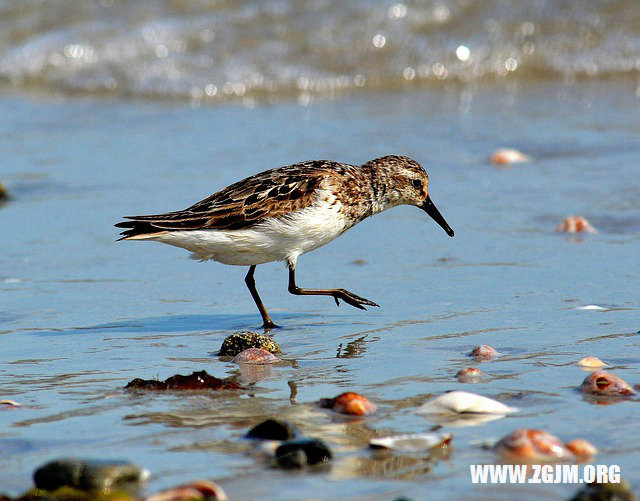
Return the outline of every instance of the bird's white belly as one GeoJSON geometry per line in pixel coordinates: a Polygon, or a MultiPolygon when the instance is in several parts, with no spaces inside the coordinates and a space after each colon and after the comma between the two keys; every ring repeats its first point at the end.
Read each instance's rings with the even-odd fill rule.
{"type": "Polygon", "coordinates": [[[168,244],[184,248],[192,252],[192,258],[200,260],[214,260],[225,264],[246,266],[286,260],[295,265],[298,256],[328,243],[340,235],[350,226],[340,211],[340,204],[324,203],[307,208],[277,219],[268,219],[250,228],[237,230],[196,230],[172,231],[158,236],[156,240],[168,244]]]}

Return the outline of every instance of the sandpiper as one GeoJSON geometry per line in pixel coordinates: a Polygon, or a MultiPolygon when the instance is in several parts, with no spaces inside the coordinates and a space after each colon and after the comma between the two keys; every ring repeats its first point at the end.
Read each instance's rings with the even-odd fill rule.
{"type": "Polygon", "coordinates": [[[125,217],[130,221],[117,223],[115,227],[126,228],[119,240],[153,240],[187,249],[196,260],[212,260],[231,265],[249,266],[245,282],[260,312],[265,329],[276,327],[268,314],[255,286],[254,273],[257,265],[274,261],[286,261],[289,273],[288,291],[295,295],[331,295],[339,306],[339,299],[359,309],[378,304],[343,289],[304,289],[297,286],[295,278],[296,263],[299,256],[330,242],[367,217],[402,204],[413,205],[422,209],[430,216],[453,238],[454,233],[429,197],[427,173],[419,163],[407,157],[391,155],[372,160],[360,166],[323,160],[308,161],[265,171],[235,183],[184,210],[155,215],[125,217]]]}

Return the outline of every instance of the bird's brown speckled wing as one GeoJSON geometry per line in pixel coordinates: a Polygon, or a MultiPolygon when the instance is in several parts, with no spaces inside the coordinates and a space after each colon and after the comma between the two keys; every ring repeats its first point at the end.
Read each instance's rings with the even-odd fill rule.
{"type": "Polygon", "coordinates": [[[236,230],[250,227],[268,218],[277,218],[309,206],[314,202],[314,192],[326,177],[354,167],[329,161],[308,161],[263,172],[237,182],[184,210],[157,215],[135,216],[125,217],[130,221],[120,222],[114,226],[128,229],[120,234],[125,238],[146,234],[166,231],[211,229],[226,230],[236,230]]]}

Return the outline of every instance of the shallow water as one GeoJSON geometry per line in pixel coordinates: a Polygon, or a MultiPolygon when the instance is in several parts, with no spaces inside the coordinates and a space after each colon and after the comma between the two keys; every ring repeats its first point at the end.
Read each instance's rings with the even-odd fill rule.
{"type": "Polygon", "coordinates": [[[596,463],[621,465],[622,476],[640,489],[636,400],[601,407],[584,400],[576,389],[587,374],[572,363],[586,355],[599,356],[631,384],[640,382],[638,301],[640,240],[639,107],[635,81],[451,87],[395,93],[369,93],[302,106],[294,102],[250,108],[231,105],[204,107],[157,102],[5,96],[0,97],[0,175],[14,199],[0,208],[0,397],[20,401],[25,407],[0,411],[0,490],[15,495],[30,487],[32,471],[43,462],[61,456],[126,458],[152,471],[148,492],[197,478],[218,480],[232,499],[332,498],[389,499],[399,495],[445,499],[512,498],[567,497],[577,485],[472,486],[468,464],[496,462],[492,453],[478,446],[479,441],[499,438],[519,427],[541,428],[565,439],[584,437],[601,449],[596,463]],[[237,330],[258,329],[260,319],[242,280],[247,269],[190,261],[184,251],[150,242],[114,242],[118,232],[111,226],[125,215],[181,209],[245,175],[304,159],[329,158],[357,164],[388,153],[408,154],[427,166],[431,197],[457,234],[451,239],[421,211],[404,206],[368,219],[331,244],[299,259],[298,278],[301,286],[345,287],[382,305],[363,312],[324,298],[293,297],[286,292],[286,271],[280,263],[257,267],[256,284],[275,322],[284,327],[271,333],[283,349],[283,364],[248,370],[214,357],[224,337],[237,330]],[[476,427],[453,428],[452,452],[443,458],[375,457],[365,447],[370,436],[430,430],[432,423],[413,411],[429,397],[455,388],[478,392],[520,408],[521,413],[476,427]],[[241,437],[253,425],[274,414],[292,421],[307,435],[325,438],[336,457],[327,469],[294,474],[275,470],[254,457],[241,437]],[[130,394],[121,388],[134,377],[161,378],[202,369],[217,377],[233,375],[252,390],[206,394],[130,394]],[[361,392],[380,406],[378,413],[365,419],[347,419],[318,408],[314,401],[348,390],[361,392]],[[455,372],[475,363],[466,356],[475,346],[487,343],[503,354],[495,361],[479,365],[490,378],[473,386],[456,382],[455,372]],[[533,157],[534,162],[497,170],[486,162],[491,151],[500,146],[515,146],[533,157]],[[576,238],[553,233],[554,224],[573,213],[586,216],[600,233],[576,238]],[[576,309],[590,303],[607,309],[601,312],[576,309]]]}
{"type": "Polygon", "coordinates": [[[553,78],[573,80],[636,77],[640,68],[640,4],[635,0],[543,0],[512,2],[501,0],[356,1],[324,0],[309,2],[298,0],[243,1],[217,0],[126,1],[118,0],[0,1],[0,86],[7,88],[30,88],[46,92],[133,97],[190,99],[210,103],[233,101],[270,103],[297,96],[303,103],[322,96],[352,92],[412,89],[451,82],[484,83],[500,80],[524,81],[553,78]]]}

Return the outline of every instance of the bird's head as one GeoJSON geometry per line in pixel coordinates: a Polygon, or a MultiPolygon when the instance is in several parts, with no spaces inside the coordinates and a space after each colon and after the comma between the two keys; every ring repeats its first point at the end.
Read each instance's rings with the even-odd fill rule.
{"type": "Polygon", "coordinates": [[[454,237],[454,232],[433,203],[429,195],[428,188],[429,179],[425,169],[417,162],[409,157],[392,155],[376,159],[366,163],[381,170],[387,186],[387,193],[393,206],[404,204],[416,206],[422,209],[442,227],[449,236],[454,237]]]}

